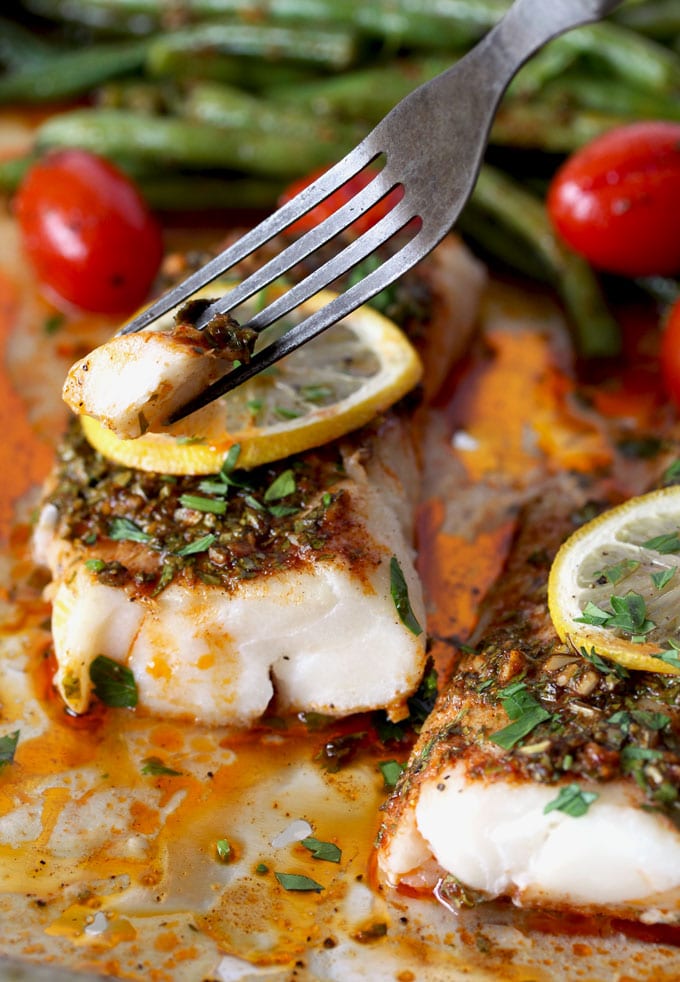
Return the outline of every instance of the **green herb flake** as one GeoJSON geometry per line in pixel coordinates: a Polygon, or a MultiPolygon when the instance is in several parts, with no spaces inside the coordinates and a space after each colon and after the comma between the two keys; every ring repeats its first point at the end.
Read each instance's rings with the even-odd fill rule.
{"type": "Polygon", "coordinates": [[[573,619],[579,623],[584,623],[593,626],[605,626],[611,617],[611,613],[602,609],[590,601],[588,601],[583,610],[581,616],[573,619]]]}
{"type": "Polygon", "coordinates": [[[285,420],[291,420],[299,418],[302,416],[302,412],[282,407],[273,407],[273,413],[279,418],[285,420]]]}
{"type": "Polygon", "coordinates": [[[646,604],[643,596],[630,590],[625,596],[611,595],[610,600],[612,611],[606,611],[591,602],[587,603],[583,610],[581,617],[574,619],[578,622],[610,629],[618,629],[640,640],[656,626],[647,616],[646,604]]]}
{"type": "Polygon", "coordinates": [[[303,386],[300,390],[300,394],[305,401],[311,402],[317,404],[331,399],[334,395],[333,390],[329,385],[321,384],[309,385],[303,386]]]}
{"type": "Polygon", "coordinates": [[[642,547],[665,555],[673,553],[680,552],[680,536],[677,531],[659,535],[648,540],[642,543],[642,547]]]}
{"type": "Polygon", "coordinates": [[[232,848],[228,840],[223,838],[217,841],[216,846],[216,851],[219,861],[223,863],[229,863],[232,857],[232,848]]]}
{"type": "Polygon", "coordinates": [[[627,669],[615,662],[609,662],[598,653],[593,646],[588,652],[583,646],[579,649],[582,657],[596,668],[601,673],[605,675],[615,674],[618,678],[623,679],[628,678],[629,674],[627,669]]]}
{"type": "Polygon", "coordinates": [[[674,577],[677,571],[677,567],[673,567],[659,572],[650,574],[652,582],[657,589],[660,590],[664,588],[674,577]]]}
{"type": "Polygon", "coordinates": [[[680,480],[680,460],[676,460],[667,468],[663,475],[663,479],[664,483],[672,483],[675,481],[680,480]]]}
{"type": "Polygon", "coordinates": [[[167,766],[158,756],[152,756],[144,758],[142,762],[141,773],[146,776],[181,776],[183,773],[167,766]]]}
{"type": "Polygon", "coordinates": [[[142,530],[136,523],[129,519],[124,517],[114,517],[109,524],[108,531],[109,538],[115,541],[133,541],[141,543],[145,543],[152,540],[152,536],[142,530]]]}
{"type": "Polygon", "coordinates": [[[527,689],[524,682],[516,682],[499,691],[498,696],[501,703],[507,714],[512,721],[509,725],[490,735],[490,741],[507,750],[511,749],[543,722],[552,718],[552,714],[545,709],[527,689]]]}
{"type": "Polygon", "coordinates": [[[134,676],[129,668],[104,655],[98,655],[90,665],[89,675],[94,687],[94,693],[100,701],[109,706],[117,708],[134,708],[138,701],[138,693],[134,676]]]}
{"type": "Polygon", "coordinates": [[[13,763],[20,734],[20,730],[18,729],[13,732],[0,737],[0,770],[7,765],[13,763]]]}
{"type": "Polygon", "coordinates": [[[266,875],[269,871],[269,867],[265,863],[261,862],[256,865],[255,869],[255,873],[259,875],[266,875]]]}
{"type": "Polygon", "coordinates": [[[554,811],[559,811],[576,818],[580,817],[586,814],[591,804],[599,797],[598,793],[585,791],[577,784],[573,783],[560,789],[557,797],[547,804],[543,810],[544,814],[554,811]]]}
{"type": "Polygon", "coordinates": [[[287,469],[277,476],[264,493],[264,501],[267,503],[280,500],[292,494],[296,491],[296,483],[294,473],[292,469],[287,469]]]}
{"type": "Polygon", "coordinates": [[[624,559],[618,563],[610,565],[595,573],[594,576],[597,580],[603,577],[609,582],[614,585],[633,573],[640,565],[640,562],[630,559],[624,559]]]}
{"type": "Polygon", "coordinates": [[[391,596],[401,621],[415,636],[419,636],[423,630],[415,616],[411,606],[406,582],[397,558],[393,556],[390,561],[390,584],[391,596]]]}
{"type": "Polygon", "coordinates": [[[663,755],[660,751],[649,748],[630,745],[623,748],[620,755],[622,765],[626,768],[633,766],[638,762],[657,760],[663,755]]]}
{"type": "Polygon", "coordinates": [[[179,436],[175,438],[176,445],[181,446],[187,446],[200,445],[205,444],[206,440],[202,437],[190,436],[179,436]]]}
{"type": "Polygon", "coordinates": [[[321,498],[321,503],[323,508],[326,509],[330,506],[333,500],[333,495],[329,492],[324,492],[321,498]]]}
{"type": "Polygon", "coordinates": [[[217,537],[214,533],[209,533],[187,544],[175,552],[175,556],[184,557],[201,553],[207,551],[213,545],[217,537]]]}
{"type": "Polygon", "coordinates": [[[334,843],[319,840],[313,837],[308,837],[300,841],[301,845],[312,853],[313,858],[324,861],[336,863],[340,862],[342,854],[341,849],[334,843]]]}
{"type": "Polygon", "coordinates": [[[107,564],[104,560],[100,559],[90,559],[85,561],[85,567],[90,571],[95,573],[99,573],[105,569],[107,564]]]}
{"type": "Polygon", "coordinates": [[[189,494],[182,494],[179,499],[182,506],[196,511],[221,515],[225,514],[227,509],[227,504],[225,501],[189,494]]]}
{"type": "Polygon", "coordinates": [[[647,618],[646,602],[641,595],[632,591],[623,596],[611,595],[610,600],[614,613],[606,625],[607,628],[617,628],[625,632],[635,635],[643,635],[654,629],[656,625],[647,618]]]}
{"type": "Polygon", "coordinates": [[[44,322],[43,329],[46,335],[51,336],[57,333],[65,323],[65,315],[56,312],[47,316],[44,322]]]}
{"type": "Polygon", "coordinates": [[[222,480],[214,480],[208,479],[200,482],[198,488],[198,489],[202,494],[211,495],[226,495],[229,486],[222,480]]]}
{"type": "Polygon", "coordinates": [[[657,732],[667,727],[671,721],[670,717],[664,713],[644,710],[634,710],[628,711],[622,710],[615,713],[608,718],[607,722],[619,726],[624,734],[629,734],[631,723],[636,723],[641,726],[657,732]]]}
{"type": "Polygon", "coordinates": [[[672,639],[668,639],[667,642],[670,648],[660,651],[652,656],[680,670],[680,646],[672,639]]]}
{"type": "Polygon", "coordinates": [[[320,893],[324,888],[323,886],[311,878],[304,875],[274,871],[277,880],[284,889],[288,891],[299,892],[315,892],[320,893]]]}
{"type": "Polygon", "coordinates": [[[236,467],[241,451],[241,445],[237,443],[231,446],[223,462],[220,472],[221,475],[230,475],[236,467]]]}
{"type": "Polygon", "coordinates": [[[379,768],[382,774],[385,788],[391,789],[395,787],[399,779],[405,768],[403,764],[395,760],[379,761],[379,768]]]}

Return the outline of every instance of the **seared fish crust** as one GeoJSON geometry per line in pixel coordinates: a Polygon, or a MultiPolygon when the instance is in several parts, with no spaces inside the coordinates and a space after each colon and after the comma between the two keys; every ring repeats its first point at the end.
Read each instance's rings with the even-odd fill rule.
{"type": "Polygon", "coordinates": [[[379,868],[388,882],[433,889],[445,903],[456,904],[508,896],[518,905],[578,908],[655,922],[680,920],[680,678],[668,675],[629,672],[591,652],[571,650],[558,641],[547,613],[546,586],[552,556],[592,503],[574,481],[563,479],[526,511],[513,553],[485,616],[473,653],[464,654],[427,722],[397,790],[388,805],[378,853],[379,868]]]}

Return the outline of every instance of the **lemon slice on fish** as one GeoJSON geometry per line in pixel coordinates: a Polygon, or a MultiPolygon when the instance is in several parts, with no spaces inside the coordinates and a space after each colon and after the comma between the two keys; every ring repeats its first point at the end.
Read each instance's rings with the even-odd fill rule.
{"type": "Polygon", "coordinates": [[[673,486],[636,497],[606,512],[576,531],[560,548],[551,568],[548,587],[549,610],[556,630],[561,639],[589,654],[593,652],[628,668],[666,673],[680,673],[680,487],[673,486]]]}
{"type": "MultiPolygon", "coordinates": [[[[161,432],[149,432],[135,439],[122,439],[92,417],[82,416],[82,425],[88,441],[107,458],[132,468],[169,474],[209,474],[218,472],[231,446],[239,444],[238,467],[250,468],[330,442],[360,427],[391,406],[417,384],[422,374],[422,365],[414,348],[397,325],[365,305],[266,371],[191,416],[161,432]]],[[[325,290],[290,315],[279,332],[327,304],[333,295],[325,290]]],[[[242,323],[254,312],[253,299],[233,313],[242,323]]],[[[197,294],[213,297],[227,291],[228,286],[215,284],[197,294]]],[[[170,312],[154,326],[154,330],[170,329],[174,312],[170,312]]],[[[254,299],[263,305],[273,299],[272,293],[254,299]]],[[[268,342],[265,331],[261,343],[268,342]]]]}

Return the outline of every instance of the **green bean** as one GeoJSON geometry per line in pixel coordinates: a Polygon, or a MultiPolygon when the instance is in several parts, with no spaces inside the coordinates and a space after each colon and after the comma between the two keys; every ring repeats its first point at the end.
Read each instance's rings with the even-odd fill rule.
{"type": "Polygon", "coordinates": [[[550,153],[569,153],[584,145],[607,130],[626,122],[627,118],[616,114],[591,110],[581,110],[568,106],[560,106],[536,100],[530,102],[508,99],[500,107],[491,130],[490,141],[494,145],[538,150],[550,153]]]}
{"type": "Polygon", "coordinates": [[[148,45],[147,41],[125,41],[120,43],[58,52],[45,61],[29,65],[23,69],[0,78],[0,103],[37,103],[62,99],[83,93],[107,79],[133,71],[143,66],[148,45]]]}
{"type": "Polygon", "coordinates": [[[633,86],[656,93],[676,94],[680,85],[680,57],[665,46],[614,23],[603,22],[589,25],[567,33],[554,40],[551,44],[587,56],[633,86]]]}
{"type": "Polygon", "coordinates": [[[126,110],[82,109],[53,116],[38,129],[37,144],[39,151],[54,147],[77,146],[113,159],[134,161],[137,166],[154,166],[164,169],[230,169],[259,176],[288,179],[330,163],[342,156],[346,148],[337,146],[331,135],[325,143],[281,136],[274,132],[254,132],[248,128],[222,129],[209,124],[171,117],[137,114],[126,110]]]}
{"type": "Polygon", "coordinates": [[[195,175],[186,175],[178,173],[140,177],[137,181],[138,187],[150,206],[154,209],[168,211],[206,211],[244,209],[268,210],[273,207],[284,186],[281,182],[255,178],[211,177],[203,175],[197,182],[195,175]]]}
{"type": "Polygon", "coordinates": [[[550,282],[550,271],[535,252],[526,248],[526,240],[514,234],[504,225],[496,221],[492,215],[477,206],[473,197],[459,217],[456,224],[456,230],[472,243],[474,248],[496,263],[500,262],[514,272],[538,281],[546,283],[550,282]]]}
{"type": "Polygon", "coordinates": [[[197,83],[178,101],[176,108],[179,114],[185,118],[235,132],[274,134],[278,140],[288,139],[297,140],[302,144],[309,143],[329,144],[341,155],[351,149],[365,134],[366,128],[334,120],[316,119],[300,108],[293,106],[274,106],[264,100],[235,88],[213,83],[197,83]]]}
{"type": "Polygon", "coordinates": [[[416,87],[450,67],[454,59],[450,57],[430,57],[425,59],[404,59],[372,67],[358,69],[335,76],[308,82],[266,89],[264,95],[275,104],[294,106],[317,116],[328,116],[340,119],[357,120],[371,124],[376,123],[400,100],[416,87]]]}
{"type": "Polygon", "coordinates": [[[573,75],[548,85],[543,92],[543,102],[555,105],[557,111],[571,107],[591,109],[630,118],[680,120],[680,100],[669,96],[633,89],[616,80],[573,75]]]}
{"type": "Polygon", "coordinates": [[[645,0],[641,3],[627,5],[615,12],[614,17],[617,22],[631,30],[638,31],[651,37],[661,40],[672,40],[680,34],[680,7],[677,0],[645,0]]]}
{"type": "Polygon", "coordinates": [[[574,330],[578,352],[585,357],[610,357],[619,353],[620,339],[618,326],[608,310],[597,279],[587,263],[560,243],[554,235],[542,202],[499,171],[486,166],[481,171],[473,196],[474,204],[517,235],[523,238],[550,271],[553,284],[562,299],[574,330]]]}
{"type": "Polygon", "coordinates": [[[153,42],[149,50],[147,66],[152,75],[165,75],[172,72],[173,58],[177,53],[209,59],[221,54],[260,58],[274,62],[287,61],[293,64],[307,64],[330,70],[341,70],[356,62],[360,50],[355,35],[346,31],[333,29],[313,29],[256,24],[222,23],[208,23],[158,36],[153,42]]]}
{"type": "Polygon", "coordinates": [[[0,18],[0,65],[10,72],[40,64],[50,57],[54,51],[52,46],[32,32],[18,24],[5,18],[0,18]]]}
{"type": "Polygon", "coordinates": [[[411,47],[456,48],[471,44],[497,22],[509,5],[509,0],[419,0],[374,0],[362,3],[355,0],[184,0],[178,7],[163,0],[68,0],[28,0],[32,9],[53,19],[62,19],[139,31],[145,23],[149,30],[175,27],[178,9],[186,21],[231,17],[254,23],[331,25],[337,25],[385,40],[392,48],[403,43],[411,47]]]}
{"type": "Polygon", "coordinates": [[[305,83],[312,79],[320,79],[316,66],[275,61],[265,58],[231,55],[212,50],[183,50],[164,46],[163,51],[156,51],[153,62],[147,66],[148,73],[157,78],[170,78],[176,81],[191,80],[214,81],[238,86],[247,90],[256,91],[271,87],[276,88],[298,83],[305,83]]]}
{"type": "Polygon", "coordinates": [[[17,189],[28,169],[36,159],[35,155],[30,154],[25,156],[0,159],[0,193],[11,194],[17,189]]]}

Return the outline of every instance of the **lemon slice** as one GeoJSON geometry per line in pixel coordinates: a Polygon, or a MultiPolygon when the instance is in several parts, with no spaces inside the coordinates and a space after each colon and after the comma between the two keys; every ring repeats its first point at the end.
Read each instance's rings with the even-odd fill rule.
{"type": "Polygon", "coordinates": [[[579,529],[562,545],[552,565],[548,587],[549,610],[558,635],[576,648],[599,654],[631,669],[670,673],[680,673],[680,487],[668,487],[632,499],[608,511],[579,529]]]}
{"type": "MultiPolygon", "coordinates": [[[[420,359],[400,328],[370,307],[361,307],[286,358],[198,412],[161,432],[148,433],[136,439],[122,439],[91,417],[82,416],[82,425],[88,441],[107,458],[126,466],[168,474],[208,474],[218,472],[231,446],[239,444],[238,467],[251,468],[326,443],[362,426],[397,401],[417,384],[423,372],[420,359]]],[[[334,295],[324,290],[276,327],[276,336],[328,303],[334,295]]],[[[268,304],[281,289],[280,285],[263,292],[233,312],[239,322],[247,320],[260,305],[268,304]]],[[[197,295],[214,296],[227,292],[234,284],[214,284],[197,295]]],[[[174,311],[159,320],[153,330],[170,329],[174,311]]],[[[267,329],[258,341],[258,347],[274,339],[273,329],[267,329]]]]}

